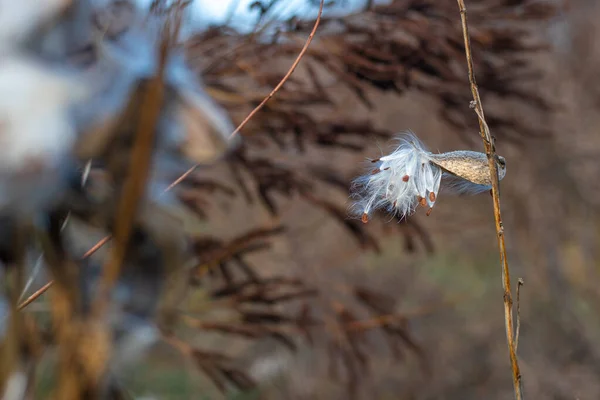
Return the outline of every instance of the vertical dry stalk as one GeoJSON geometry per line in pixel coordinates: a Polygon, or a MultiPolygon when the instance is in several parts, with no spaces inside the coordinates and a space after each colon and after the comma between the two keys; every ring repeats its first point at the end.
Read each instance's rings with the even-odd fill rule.
{"type": "Polygon", "coordinates": [[[492,191],[495,220],[502,272],[502,280],[504,292],[503,298],[504,302],[505,326],[508,346],[512,370],[515,398],[519,400],[523,399],[522,381],[518,361],[514,336],[512,308],[513,304],[511,292],[510,277],[509,268],[507,258],[503,225],[501,215],[499,189],[499,183],[497,165],[495,161],[495,147],[487,124],[485,120],[483,109],[476,82],[473,67],[472,53],[468,29],[466,8],[464,0],[457,0],[460,12],[465,46],[465,51],[468,67],[468,72],[470,85],[474,101],[471,106],[475,108],[479,120],[480,132],[488,158],[492,181],[492,191]]]}
{"type": "MultiPolygon", "coordinates": [[[[151,80],[142,98],[141,114],[135,137],[135,141],[131,155],[130,170],[124,185],[121,200],[118,206],[115,219],[114,246],[104,269],[103,289],[110,288],[118,276],[125,254],[139,204],[143,197],[149,173],[154,146],[154,139],[156,127],[162,105],[164,91],[162,77],[168,43],[165,39],[161,47],[161,59],[159,65],[159,70],[156,77],[151,80]]],[[[100,303],[105,303],[107,299],[101,299],[100,303]]]]}

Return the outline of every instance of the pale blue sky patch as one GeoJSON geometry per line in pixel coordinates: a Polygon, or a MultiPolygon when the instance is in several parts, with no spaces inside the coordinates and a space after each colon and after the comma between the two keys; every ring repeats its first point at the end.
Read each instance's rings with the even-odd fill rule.
{"type": "MultiPolygon", "coordinates": [[[[254,0],[196,0],[194,10],[196,20],[200,22],[204,25],[224,23],[228,20],[233,27],[242,30],[248,30],[253,28],[258,17],[258,12],[249,9],[254,0]]],[[[288,0],[279,2],[269,14],[283,20],[289,18],[294,15],[311,15],[311,10],[316,14],[316,8],[309,6],[306,0],[288,0]]]]}
{"type": "MultiPolygon", "coordinates": [[[[201,30],[211,25],[219,25],[229,21],[229,25],[241,31],[251,31],[255,26],[259,13],[249,7],[255,0],[194,0],[188,20],[189,31],[201,30]]],[[[295,16],[308,19],[317,18],[319,0],[312,1],[307,0],[282,0],[269,12],[270,20],[274,19],[285,20],[295,16]]],[[[336,0],[333,5],[325,8],[323,16],[331,16],[355,12],[363,9],[369,0],[336,0]]],[[[149,5],[152,0],[136,0],[143,7],[149,5]]],[[[375,4],[388,3],[392,0],[374,0],[375,4]]],[[[326,0],[326,4],[333,1],[326,0]]]]}
{"type": "MultiPolygon", "coordinates": [[[[252,29],[258,16],[257,11],[252,11],[248,8],[255,0],[195,0],[194,9],[194,20],[205,26],[209,24],[217,24],[222,23],[230,19],[232,26],[239,29],[244,30],[252,29]]],[[[311,19],[316,18],[318,11],[318,1],[314,1],[312,6],[308,0],[285,0],[278,3],[270,13],[271,16],[277,16],[279,20],[284,20],[294,16],[311,19]]],[[[358,11],[366,5],[367,0],[337,0],[334,5],[326,8],[324,12],[324,16],[330,16],[349,13],[358,11]]],[[[389,3],[391,0],[375,0],[375,4],[389,3]]]]}

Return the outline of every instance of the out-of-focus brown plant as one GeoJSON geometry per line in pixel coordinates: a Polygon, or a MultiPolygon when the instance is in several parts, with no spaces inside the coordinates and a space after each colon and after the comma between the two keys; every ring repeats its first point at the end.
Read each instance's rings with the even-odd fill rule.
{"type": "MultiPolygon", "coordinates": [[[[141,115],[150,110],[135,101],[126,118],[97,129],[119,128],[117,138],[100,157],[103,161],[94,177],[51,214],[50,229],[39,236],[53,283],[49,295],[53,329],[39,327],[26,311],[35,297],[27,300],[18,314],[15,289],[23,286],[22,269],[6,269],[11,276],[11,325],[3,344],[2,384],[7,385],[16,370],[28,375],[27,385],[32,387],[34,366],[44,344],[59,348],[58,398],[124,398],[118,375],[128,343],[141,343],[158,336],[185,355],[224,393],[232,387],[245,390],[257,385],[225,349],[206,349],[201,342],[187,339],[209,333],[243,340],[273,339],[294,352],[299,340],[328,348],[331,377],[340,377],[350,393],[355,393],[369,367],[369,330],[383,334],[394,358],[400,361],[407,350],[417,354],[426,370],[426,353],[408,329],[408,317],[394,311],[398,299],[388,298],[367,287],[345,286],[346,297],[320,291],[311,278],[265,273],[250,257],[271,249],[273,243],[287,233],[280,223],[245,230],[228,240],[214,233],[182,232],[173,215],[180,212],[213,226],[221,224],[211,207],[222,195],[250,209],[262,206],[274,220],[285,215],[290,199],[298,199],[321,211],[345,228],[363,250],[380,250],[379,236],[359,221],[347,218],[346,206],[330,195],[348,196],[349,175],[331,161],[308,164],[297,160],[304,154],[321,151],[357,154],[377,139],[388,140],[392,134],[368,119],[357,119],[335,99],[334,87],[345,86],[368,107],[374,107],[370,97],[375,89],[402,93],[414,89],[440,101],[439,116],[465,132],[472,127],[468,109],[469,93],[463,67],[461,35],[452,5],[428,0],[396,0],[387,5],[372,5],[355,14],[324,18],[310,47],[305,42],[316,23],[295,18],[288,21],[269,20],[275,1],[253,3],[260,13],[256,29],[249,35],[221,25],[192,36],[184,43],[189,63],[197,68],[209,95],[228,110],[234,121],[240,122],[259,105],[265,104],[239,132],[244,139],[216,163],[231,172],[228,180],[206,166],[190,174],[170,192],[185,206],[185,210],[158,202],[132,204],[131,213],[119,212],[115,199],[132,183],[125,180],[134,152],[141,115]],[[68,213],[72,218],[114,238],[107,252],[122,251],[108,270],[101,268],[107,256],[104,248],[81,259],[73,255],[73,246],[60,229],[68,213]],[[98,295],[98,276],[110,273],[105,280],[119,299],[112,302],[98,295]],[[305,51],[297,71],[273,94],[289,71],[290,59],[305,51]],[[105,178],[113,184],[112,190],[95,192],[105,178]],[[126,220],[129,232],[116,233],[126,220]]],[[[529,0],[510,1],[486,0],[473,7],[472,46],[483,55],[475,66],[480,77],[482,94],[524,103],[542,112],[553,106],[534,90],[540,73],[522,57],[546,48],[535,36],[536,25],[553,14],[554,8],[529,0]]],[[[118,0],[105,12],[95,14],[93,20],[109,45],[128,33],[132,5],[118,0]]],[[[392,226],[403,235],[406,251],[435,250],[430,236],[416,221],[410,220],[392,226]]],[[[507,119],[491,110],[486,117],[506,141],[519,141],[524,121],[507,119]]],[[[94,65],[102,48],[91,43],[68,54],[76,65],[94,65]]],[[[155,15],[169,15],[173,10],[159,0],[151,5],[155,15]]],[[[533,135],[544,136],[544,130],[526,128],[533,135]]],[[[139,132],[150,135],[156,122],[139,132]]]]}
{"type": "MultiPolygon", "coordinates": [[[[441,102],[440,116],[463,132],[475,127],[466,116],[462,105],[469,102],[470,94],[465,88],[468,83],[459,60],[463,57],[460,27],[451,16],[453,11],[451,4],[425,0],[396,0],[387,5],[376,5],[365,11],[345,16],[324,18],[318,39],[310,48],[304,60],[309,78],[293,80],[280,91],[276,99],[254,119],[256,129],[245,129],[245,137],[253,136],[253,132],[267,133],[279,145],[285,142],[283,136],[290,132],[297,147],[302,148],[304,142],[309,141],[322,146],[340,146],[358,124],[362,125],[357,140],[361,144],[345,144],[359,151],[376,135],[384,133],[375,130],[365,121],[345,124],[316,117],[307,111],[316,106],[336,108],[336,101],[322,81],[323,69],[353,91],[365,105],[372,106],[368,93],[369,87],[401,93],[412,89],[430,95],[441,102]]],[[[522,0],[517,2],[481,1],[471,12],[473,21],[472,44],[474,51],[481,51],[483,55],[475,67],[481,77],[480,91],[484,94],[514,101],[541,111],[549,110],[552,106],[535,85],[542,73],[532,64],[524,60],[524,56],[548,49],[547,43],[536,32],[537,27],[557,12],[557,5],[551,2],[522,0]]],[[[297,53],[303,42],[299,38],[312,26],[310,22],[293,19],[273,29],[277,32],[268,38],[240,34],[222,27],[217,27],[193,38],[188,43],[190,58],[197,63],[214,95],[233,112],[259,101],[265,96],[250,89],[240,93],[237,84],[242,78],[247,86],[260,92],[260,87],[277,81],[277,75],[273,70],[277,60],[297,53]]],[[[490,109],[488,120],[497,127],[496,133],[514,141],[519,140],[518,132],[526,128],[531,135],[544,135],[544,128],[524,126],[524,121],[508,119],[490,109]]]]}

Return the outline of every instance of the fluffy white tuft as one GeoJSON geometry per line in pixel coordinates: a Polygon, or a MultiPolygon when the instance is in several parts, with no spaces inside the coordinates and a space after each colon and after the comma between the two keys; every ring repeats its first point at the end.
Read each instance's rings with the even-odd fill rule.
{"type": "Polygon", "coordinates": [[[354,181],[352,190],[355,200],[354,213],[362,215],[363,222],[367,222],[370,214],[376,209],[385,209],[400,216],[405,217],[413,213],[419,203],[431,207],[435,204],[439,190],[442,176],[442,171],[440,167],[430,161],[430,153],[412,132],[402,133],[398,138],[399,143],[396,149],[390,154],[373,161],[375,167],[370,174],[360,177],[354,181]]]}

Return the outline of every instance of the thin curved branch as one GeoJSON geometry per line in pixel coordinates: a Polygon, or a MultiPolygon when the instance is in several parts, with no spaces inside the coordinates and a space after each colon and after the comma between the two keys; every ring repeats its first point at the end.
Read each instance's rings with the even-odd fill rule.
{"type": "MultiPolygon", "coordinates": [[[[286,74],[273,90],[269,93],[257,107],[255,107],[230,135],[229,140],[232,140],[250,120],[281,88],[293,73],[308,49],[309,46],[313,39],[321,20],[324,4],[324,0],[321,0],[317,17],[314,25],[302,49],[294,62],[286,74]]],[[[172,183],[165,191],[168,191],[188,177],[199,165],[197,164],[189,169],[172,183]]]]}

